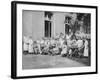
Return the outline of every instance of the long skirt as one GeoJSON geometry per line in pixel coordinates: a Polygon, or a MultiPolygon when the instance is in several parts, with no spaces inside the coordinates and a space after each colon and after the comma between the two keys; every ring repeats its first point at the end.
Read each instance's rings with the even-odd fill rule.
{"type": "Polygon", "coordinates": [[[84,51],[84,56],[88,56],[88,48],[85,48],[84,51]]]}

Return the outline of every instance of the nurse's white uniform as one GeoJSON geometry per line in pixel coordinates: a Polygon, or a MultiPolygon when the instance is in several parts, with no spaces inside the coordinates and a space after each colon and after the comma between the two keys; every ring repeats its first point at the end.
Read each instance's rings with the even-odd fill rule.
{"type": "MultiPolygon", "coordinates": [[[[71,38],[71,35],[66,35],[67,45],[67,49],[71,47],[72,42],[70,38],[71,38]]],[[[71,48],[68,52],[70,55],[72,52],[71,48]]]]}
{"type": "Polygon", "coordinates": [[[29,39],[29,51],[28,49],[29,53],[31,53],[33,52],[33,43],[32,39],[29,39]]]}
{"type": "Polygon", "coordinates": [[[24,40],[22,41],[24,41],[23,45],[23,49],[24,51],[28,51],[28,46],[29,48],[28,42],[29,44],[28,38],[24,36],[24,40]]]}
{"type": "Polygon", "coordinates": [[[88,56],[88,41],[86,39],[84,45],[85,45],[84,52],[84,56],[88,56]]]}

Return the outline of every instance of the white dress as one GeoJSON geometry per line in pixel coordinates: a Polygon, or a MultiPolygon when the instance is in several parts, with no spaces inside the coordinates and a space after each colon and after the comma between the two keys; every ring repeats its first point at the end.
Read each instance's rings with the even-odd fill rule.
{"type": "Polygon", "coordinates": [[[62,48],[64,41],[64,40],[60,38],[59,41],[61,49],[62,48]]]}
{"type": "Polygon", "coordinates": [[[28,51],[28,44],[24,42],[23,46],[23,50],[26,51],[28,51]]]}
{"type": "Polygon", "coordinates": [[[72,54],[72,50],[70,48],[69,53],[70,54],[72,54]]]}
{"type": "Polygon", "coordinates": [[[83,46],[83,40],[79,40],[76,42],[79,49],[83,46]]]}
{"type": "Polygon", "coordinates": [[[71,36],[72,35],[66,35],[67,43],[68,47],[72,47],[71,46],[72,41],[70,40],[71,36]]]}
{"type": "Polygon", "coordinates": [[[23,40],[24,38],[23,43],[24,41],[23,45],[23,49],[24,51],[28,51],[28,46],[29,48],[28,42],[29,44],[28,38],[24,36],[23,40]]]}
{"type": "Polygon", "coordinates": [[[33,52],[33,43],[32,39],[29,39],[29,51],[28,49],[29,53],[31,53],[33,52]]]}
{"type": "Polygon", "coordinates": [[[84,45],[85,45],[84,52],[84,56],[88,56],[88,41],[86,39],[84,45]]]}

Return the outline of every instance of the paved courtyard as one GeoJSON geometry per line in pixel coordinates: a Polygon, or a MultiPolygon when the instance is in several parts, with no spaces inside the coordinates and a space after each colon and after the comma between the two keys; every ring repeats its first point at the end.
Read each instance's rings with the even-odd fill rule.
{"type": "Polygon", "coordinates": [[[42,55],[23,55],[22,60],[22,68],[25,69],[36,69],[49,68],[53,68],[68,67],[82,67],[87,66],[87,65],[78,61],[71,59],[70,59],[66,57],[61,57],[60,55],[56,56],[42,55]]]}

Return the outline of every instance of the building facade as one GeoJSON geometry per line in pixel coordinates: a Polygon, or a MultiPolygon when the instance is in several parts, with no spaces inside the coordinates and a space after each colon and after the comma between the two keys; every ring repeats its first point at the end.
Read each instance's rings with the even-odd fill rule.
{"type": "Polygon", "coordinates": [[[76,13],[72,13],[66,12],[67,13],[63,12],[57,12],[41,11],[35,11],[23,10],[22,19],[23,23],[22,21],[23,30],[22,32],[23,36],[31,36],[33,40],[34,42],[34,40],[38,40],[42,38],[43,37],[55,37],[57,33],[58,34],[62,33],[64,34],[68,34],[70,30],[71,32],[72,28],[72,25],[75,24],[76,18],[77,20],[77,15],[76,13]]]}

